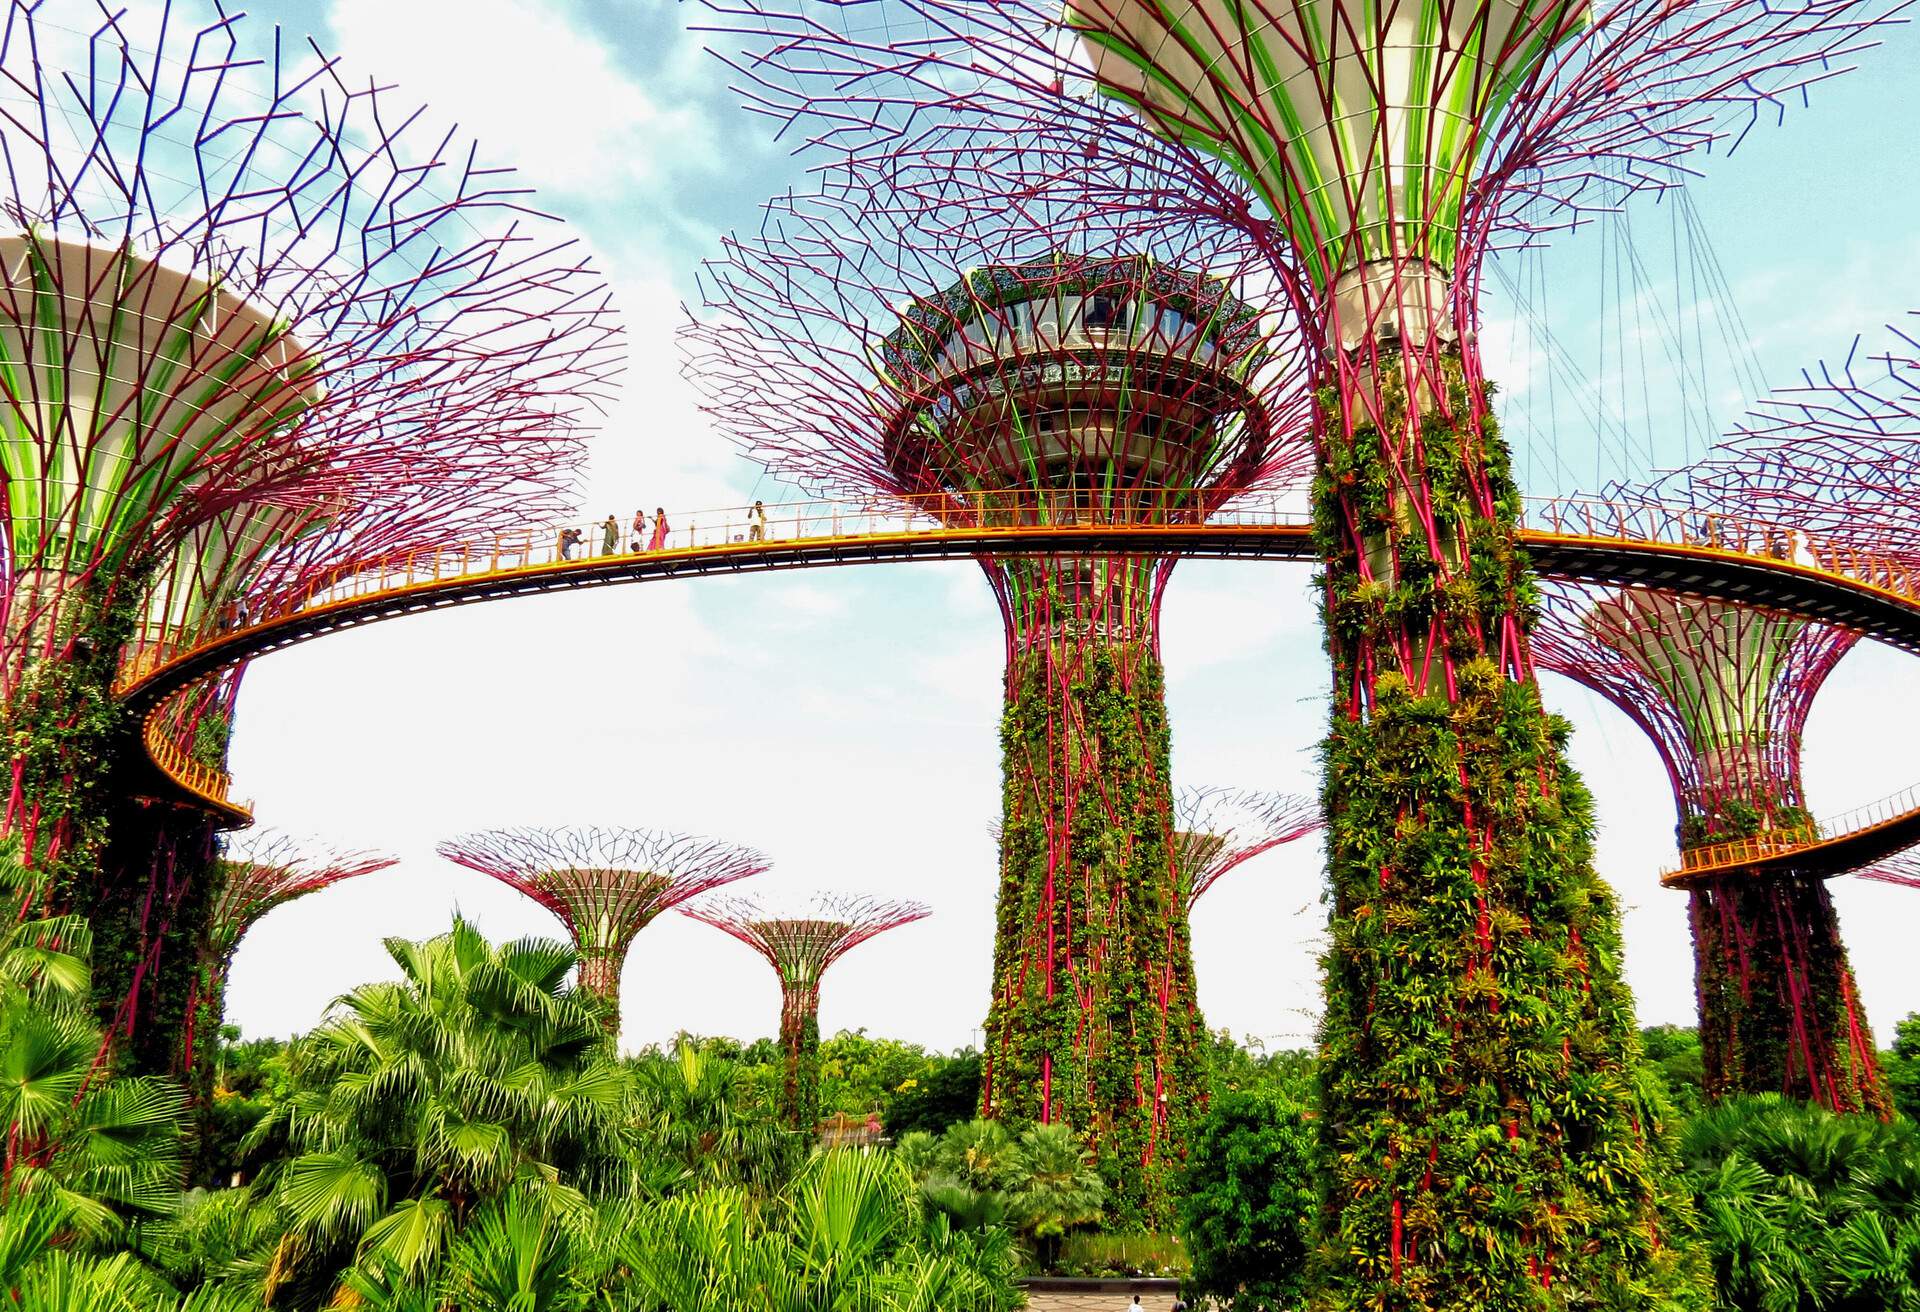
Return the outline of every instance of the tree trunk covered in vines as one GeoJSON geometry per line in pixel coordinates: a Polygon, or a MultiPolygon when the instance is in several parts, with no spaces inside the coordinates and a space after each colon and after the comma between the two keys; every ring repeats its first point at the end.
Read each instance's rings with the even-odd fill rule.
{"type": "Polygon", "coordinates": [[[1004,805],[993,997],[988,1023],[982,1114],[1013,1120],[1065,1123],[1083,1133],[1109,1189],[1108,1216],[1122,1224],[1166,1225],[1172,1219],[1172,1187],[1206,1088],[1202,1025],[1193,991],[1187,911],[1171,870],[1172,806],[1163,674],[1157,655],[1142,641],[1069,641],[1055,637],[1027,647],[1012,660],[1002,731],[1004,805]]]}
{"type": "Polygon", "coordinates": [[[1393,353],[1346,389],[1322,391],[1315,513],[1334,686],[1332,728],[1323,748],[1332,911],[1319,1070],[1326,1201],[1314,1307],[1356,1312],[1700,1309],[1711,1303],[1705,1272],[1693,1253],[1693,1217],[1666,1140],[1659,1091],[1642,1064],[1631,997],[1622,979],[1618,909],[1593,867],[1591,798],[1564,758],[1567,725],[1543,709],[1525,645],[1535,585],[1516,540],[1518,498],[1490,407],[1456,353],[1429,358],[1414,408],[1393,353]]]}
{"type": "Polygon", "coordinates": [[[126,805],[114,820],[102,877],[88,912],[95,933],[95,999],[114,1026],[114,1037],[126,1068],[133,1073],[189,1076],[200,1062],[210,1063],[218,1028],[217,1017],[209,1033],[202,1009],[209,918],[218,894],[218,826],[213,816],[196,808],[153,802],[126,805]]]}
{"type": "Polygon", "coordinates": [[[603,1027],[611,1035],[617,1035],[620,1023],[619,1004],[619,989],[624,960],[621,952],[603,947],[582,947],[579,951],[578,984],[582,992],[590,995],[603,1027]]]}
{"type": "Polygon", "coordinates": [[[1889,1119],[1893,1107],[1825,882],[1808,877],[1737,873],[1691,891],[1691,899],[1705,1092],[1714,1099],[1753,1093],[1779,1093],[1843,1112],[1865,1112],[1889,1119]]]}
{"type": "Polygon", "coordinates": [[[131,635],[134,609],[123,591],[118,602],[100,598],[91,581],[76,581],[61,598],[56,611],[29,634],[9,634],[9,641],[30,645],[33,655],[23,668],[7,670],[16,679],[4,711],[9,760],[9,792],[4,810],[5,838],[31,878],[25,899],[40,912],[86,914],[100,880],[122,769],[139,751],[112,687],[122,650],[131,635]],[[39,630],[51,625],[50,637],[39,630]]]}
{"type": "Polygon", "coordinates": [[[819,984],[784,984],[779,1031],[779,1043],[784,1057],[783,1080],[778,1110],[780,1118],[791,1130],[812,1131],[818,1123],[819,1055],[819,984]]]}

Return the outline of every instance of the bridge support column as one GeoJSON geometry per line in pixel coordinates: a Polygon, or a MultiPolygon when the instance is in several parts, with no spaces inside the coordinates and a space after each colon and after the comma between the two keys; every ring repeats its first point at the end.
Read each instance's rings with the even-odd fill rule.
{"type": "Polygon", "coordinates": [[[1129,1224],[1163,1225],[1172,1221],[1173,1179],[1184,1160],[1188,1134],[1208,1092],[1185,901],[1176,886],[1170,852],[1174,823],[1161,661],[1146,640],[1075,639],[1056,629],[1011,657],[1002,730],[1004,804],[992,1006],[988,1020],[981,1108],[983,1115],[1070,1125],[1083,1135],[1109,1188],[1109,1214],[1129,1224]]]}
{"type": "Polygon", "coordinates": [[[1712,1099],[1748,1094],[1777,1093],[1821,1105],[1838,1112],[1863,1112],[1890,1118],[1892,1105],[1828,890],[1822,880],[1798,875],[1765,875],[1746,871],[1718,878],[1690,892],[1706,1093],[1712,1099]]]}

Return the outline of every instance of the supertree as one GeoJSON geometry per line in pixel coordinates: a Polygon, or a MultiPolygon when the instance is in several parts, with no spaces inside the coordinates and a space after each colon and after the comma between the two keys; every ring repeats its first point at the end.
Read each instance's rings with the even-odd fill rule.
{"type": "MultiPolygon", "coordinates": [[[[94,0],[11,0],[0,36],[0,75],[16,108],[0,118],[0,143],[9,164],[0,247],[0,342],[7,514],[0,681],[12,766],[3,824],[16,861],[36,873],[32,898],[94,920],[96,995],[119,1029],[178,1023],[184,973],[152,960],[157,941],[191,942],[201,915],[215,821],[149,774],[110,689],[121,661],[146,659],[187,628],[234,619],[248,605],[360,557],[548,519],[561,509],[582,449],[585,421],[621,356],[602,280],[521,187],[388,88],[353,83],[332,60],[197,0],[134,17],[94,0]],[[167,1000],[137,998],[136,969],[150,987],[176,982],[167,1000]]],[[[199,731],[190,707],[163,717],[182,735],[199,731]]]]}
{"type": "Polygon", "coordinates": [[[439,855],[507,884],[540,904],[564,923],[579,955],[579,985],[604,1003],[604,1021],[610,1032],[618,1032],[620,975],[633,938],[659,915],[711,890],[766,871],[771,860],[755,849],[709,838],[663,831],[612,827],[502,829],[473,833],[439,844],[439,855]]]}
{"type": "MultiPolygon", "coordinates": [[[[1667,770],[1679,815],[1677,834],[1682,853],[1742,839],[1791,847],[1817,836],[1800,779],[1802,734],[1814,695],[1857,636],[1765,610],[1643,588],[1611,590],[1572,584],[1547,584],[1533,648],[1537,664],[1589,687],[1616,705],[1649,734],[1667,770]]],[[[1741,869],[1688,884],[1706,1093],[1712,1098],[1774,1091],[1843,1110],[1889,1115],[1892,1109],[1824,877],[1791,869],[1776,874],[1741,869]]]]}
{"type": "Polygon", "coordinates": [[[811,1130],[818,1120],[818,1014],[821,982],[826,970],[857,946],[882,933],[927,917],[930,908],[917,902],[841,894],[819,894],[804,911],[786,917],[770,913],[754,900],[742,897],[714,897],[682,906],[684,914],[720,929],[759,953],[779,975],[782,996],[778,1038],[785,1064],[778,1111],[783,1122],[793,1130],[811,1130]]]}
{"type": "MultiPolygon", "coordinates": [[[[1176,831],[1173,836],[1171,858],[1175,882],[1189,915],[1197,902],[1226,875],[1251,859],[1320,830],[1325,824],[1317,799],[1301,795],[1211,786],[1182,788],[1175,796],[1176,831]]],[[[1185,1013],[1195,1027],[1194,1042],[1203,1044],[1208,1040],[1199,1006],[1193,953],[1174,952],[1170,944],[1157,998],[1161,1025],[1166,1025],[1170,1016],[1185,1013]]],[[[1208,1090],[1197,1091],[1196,1102],[1206,1103],[1208,1090]]]]}
{"type": "Polygon", "coordinates": [[[1321,830],[1325,823],[1317,799],[1301,795],[1210,786],[1183,788],[1176,796],[1175,866],[1178,882],[1189,909],[1225,875],[1255,857],[1321,830]]]}
{"type": "MultiPolygon", "coordinates": [[[[1305,394],[1290,363],[1293,345],[1234,295],[1227,280],[1238,252],[1199,227],[1136,249],[1125,226],[1063,222],[1037,241],[1022,214],[969,211],[970,194],[889,211],[887,194],[844,177],[775,203],[757,237],[733,237],[702,272],[709,316],[687,330],[689,369],[719,427],[771,468],[801,483],[888,501],[948,525],[1162,525],[1198,522],[1232,499],[1297,480],[1304,463],[1305,394]]],[[[1170,859],[1175,828],[1158,611],[1174,560],[1147,550],[1089,550],[980,558],[1004,621],[1003,789],[994,967],[981,1095],[982,1115],[1071,1124],[1088,1139],[1117,1211],[1166,1220],[1169,1182],[1206,1081],[1191,993],[1168,999],[1181,1013],[1141,1024],[1169,974],[1190,975],[1187,911],[1170,859]]]]}
{"type": "Polygon", "coordinates": [[[1920,339],[1897,325],[1889,325],[1890,340],[1879,352],[1863,352],[1857,340],[1845,361],[1804,371],[1798,383],[1778,388],[1756,403],[1735,433],[1682,473],[1683,491],[1693,501],[1771,523],[1789,525],[1828,540],[1870,548],[1908,561],[1920,560],[1920,505],[1912,491],[1920,482],[1920,339]]]}
{"type": "Polygon", "coordinates": [[[267,829],[229,841],[216,859],[212,904],[197,945],[198,965],[184,1029],[175,1036],[179,1048],[175,1072],[204,1085],[209,1066],[201,1049],[216,1037],[225,1012],[226,983],[233,958],[245,934],[275,908],[345,880],[390,868],[398,858],[375,853],[334,850],[267,829]]]}
{"type": "Polygon", "coordinates": [[[1048,135],[1131,161],[1086,178],[1044,162],[1024,168],[1017,143],[972,167],[1019,203],[1038,192],[1180,220],[1205,213],[1266,246],[1283,293],[1318,344],[1316,530],[1334,695],[1324,784],[1332,913],[1320,1062],[1323,1155],[1331,1171],[1317,1277],[1325,1308],[1532,1307],[1578,1295],[1605,1306],[1698,1305],[1708,1297],[1656,1121],[1643,1110],[1631,999],[1619,975],[1618,909],[1592,868],[1590,797],[1564,761],[1565,726],[1541,706],[1526,642],[1534,582],[1514,539],[1519,500],[1478,360],[1478,286],[1487,254],[1684,176],[1688,155],[1729,137],[1728,125],[1831,73],[1881,13],[1843,1],[1776,6],[1763,0],[1637,0],[1529,5],[1070,0],[1063,20],[1041,1],[931,0],[813,5],[712,0],[751,47],[737,64],[754,105],[884,180],[902,151],[941,150],[942,120],[1049,121],[1048,135]],[[1127,105],[1160,139],[1113,127],[1109,100],[1127,105]]]}

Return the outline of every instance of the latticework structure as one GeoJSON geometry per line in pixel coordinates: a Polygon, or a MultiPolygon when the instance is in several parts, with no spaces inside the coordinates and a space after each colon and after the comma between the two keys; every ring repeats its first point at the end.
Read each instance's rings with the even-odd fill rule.
{"type": "Polygon", "coordinates": [[[608,1030],[619,1028],[621,971],[634,938],[660,914],[721,886],[761,873],[770,867],[771,859],[757,850],[716,839],[663,831],[618,827],[506,828],[469,834],[440,844],[439,855],[496,879],[531,898],[562,921],[579,954],[578,985],[603,1000],[608,1030]]]}
{"type": "MultiPolygon", "coordinates": [[[[1679,813],[1678,838],[1682,851],[1742,840],[1801,842],[1816,836],[1801,779],[1801,739],[1813,696],[1857,638],[1843,631],[1756,609],[1644,589],[1606,590],[1570,584],[1547,585],[1533,650],[1538,664],[1594,689],[1647,731],[1667,768],[1679,813]]],[[[1813,875],[1740,872],[1716,877],[1689,889],[1706,1090],[1711,1097],[1772,1091],[1810,1100],[1841,1110],[1890,1114],[1891,1106],[1832,904],[1822,879],[1813,875]]]]}
{"type": "Polygon", "coordinates": [[[215,863],[214,894],[198,946],[199,962],[185,1029],[178,1036],[177,1074],[193,1077],[209,1069],[202,1048],[214,1041],[224,1017],[227,976],[236,951],[247,932],[275,908],[346,880],[390,868],[398,859],[381,854],[334,850],[268,829],[229,841],[215,863]]]}
{"type": "Polygon", "coordinates": [[[1189,909],[1227,874],[1250,859],[1324,829],[1324,818],[1317,800],[1303,795],[1217,787],[1184,787],[1176,796],[1175,869],[1189,909]]]}
{"type": "Polygon", "coordinates": [[[1850,543],[1910,560],[1920,559],[1920,505],[1912,491],[1920,482],[1920,336],[1894,325],[1884,349],[1862,353],[1859,344],[1842,364],[1806,371],[1798,383],[1776,389],[1757,403],[1735,434],[1683,472],[1686,493],[1698,503],[1728,507],[1766,522],[1791,525],[1830,541],[1850,543]]]}
{"type": "MultiPolygon", "coordinates": [[[[93,919],[97,993],[121,1027],[179,1025],[178,1002],[131,997],[132,972],[159,939],[193,940],[180,918],[204,915],[213,823],[144,771],[109,692],[116,672],[186,630],[238,619],[250,606],[357,558],[550,519],[570,492],[586,420],[622,354],[602,282],[559,227],[530,208],[529,194],[390,89],[352,82],[332,61],[199,0],[137,18],[94,0],[9,1],[0,43],[0,75],[26,110],[0,121],[10,180],[0,220],[0,354],[4,354],[5,586],[0,591],[0,680],[12,753],[4,832],[42,877],[41,900],[93,919]]],[[[183,710],[166,717],[183,749],[194,746],[195,717],[183,710]]],[[[161,964],[144,972],[148,983],[184,973],[161,964]]]]}
{"type": "MultiPolygon", "coordinates": [[[[1180,789],[1174,798],[1177,828],[1172,839],[1171,861],[1174,879],[1188,912],[1219,880],[1251,859],[1321,830],[1325,823],[1317,801],[1307,796],[1204,785],[1180,789]]],[[[1195,963],[1192,951],[1178,952],[1169,940],[1156,998],[1159,1024],[1164,1027],[1179,1017],[1196,1027],[1191,1040],[1200,1045],[1208,1040],[1199,1004],[1195,963]]],[[[1204,1102],[1211,1093],[1203,1090],[1200,1101],[1204,1102]]]]}
{"type": "Polygon", "coordinates": [[[1652,1288],[1680,1304],[1704,1299],[1704,1274],[1683,1243],[1685,1206],[1631,1089],[1638,1058],[1613,897],[1592,870],[1589,798],[1562,758],[1563,727],[1542,708],[1527,648],[1531,574],[1515,545],[1516,491],[1479,363],[1477,294],[1485,253],[1682,177],[1685,160],[1788,92],[1833,74],[1880,12],[1864,5],[1733,0],[1521,4],[1440,0],[1413,6],[1070,0],[1063,26],[1040,0],[904,0],[834,5],[713,0],[751,47],[737,64],[755,104],[884,180],[902,177],[901,154],[936,154],[1014,206],[1066,192],[1099,209],[1218,220],[1269,250],[1273,275],[1316,345],[1319,470],[1314,503],[1335,696],[1325,789],[1333,918],[1320,1072],[1325,1159],[1332,1164],[1318,1307],[1515,1306],[1571,1288],[1627,1305],[1652,1288]],[[1026,166],[1010,125],[1022,122],[1100,162],[1082,173],[1046,157],[1026,166]],[[1006,149],[985,157],[951,149],[943,123],[1008,124],[1006,149]],[[1114,101],[1130,108],[1153,134],[1113,126],[1114,101]]]}
{"type": "MultiPolygon", "coordinates": [[[[1290,345],[1208,270],[1235,257],[1197,232],[1148,252],[1127,250],[1126,231],[1080,224],[1071,254],[1032,239],[1018,214],[957,219],[945,209],[886,213],[884,198],[844,183],[817,195],[783,198],[760,237],[732,239],[704,273],[711,318],[689,331],[690,369],[720,427],[775,470],[803,483],[894,499],[904,512],[955,525],[1046,523],[1147,526],[1199,522],[1229,500],[1297,478],[1305,460],[1304,398],[1290,345]]],[[[982,1114],[1071,1124],[1084,1133],[1109,1182],[1116,1209],[1166,1220],[1167,1184],[1206,1086],[1191,992],[1172,1000],[1182,1013],[1146,1027],[1135,1012],[1169,974],[1191,976],[1187,911],[1170,858],[1175,828],[1158,620],[1170,557],[1094,549],[1055,556],[981,559],[1006,624],[1000,888],[982,1114]]]]}
{"type": "Polygon", "coordinates": [[[735,937],[763,957],[779,976],[782,998],[777,1039],[786,1058],[779,1109],[782,1121],[794,1130],[811,1130],[818,1120],[818,1016],[821,982],[826,971],[851,950],[880,934],[926,917],[930,910],[921,903],[850,895],[821,894],[800,914],[780,916],[763,908],[757,901],[740,897],[714,897],[685,905],[682,912],[735,937]]]}

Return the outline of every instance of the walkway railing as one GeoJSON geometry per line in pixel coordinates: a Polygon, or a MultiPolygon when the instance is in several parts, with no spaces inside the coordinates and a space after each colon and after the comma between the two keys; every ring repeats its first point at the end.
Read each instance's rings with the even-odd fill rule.
{"type": "MultiPolygon", "coordinates": [[[[123,692],[205,645],[302,614],[468,581],[475,584],[546,571],[556,574],[644,558],[678,556],[703,569],[745,563],[794,545],[979,537],[1045,528],[1052,537],[1137,535],[1141,552],[1154,552],[1157,533],[1232,539],[1253,530],[1289,529],[1303,534],[1311,519],[1296,499],[1251,500],[1208,512],[1183,495],[1116,503],[1065,493],[1045,496],[989,494],[969,499],[946,496],[858,505],[829,501],[786,502],[668,514],[664,530],[652,514],[638,530],[632,520],[569,523],[357,562],[320,574],[255,609],[236,608],[192,626],[152,635],[124,662],[115,684],[123,692]]],[[[1689,548],[1775,570],[1798,569],[1881,590],[1920,608],[1920,571],[1906,560],[1811,536],[1798,528],[1650,502],[1571,497],[1527,500],[1522,509],[1522,532],[1535,539],[1593,540],[1645,547],[1689,548]]],[[[1920,784],[1822,823],[1820,840],[1785,833],[1696,848],[1686,854],[1676,877],[1773,858],[1920,812],[1920,784]]],[[[181,747],[150,729],[149,747],[161,768],[199,796],[229,805],[230,778],[191,759],[181,747]]],[[[158,597],[154,613],[178,613],[158,597]]]]}

